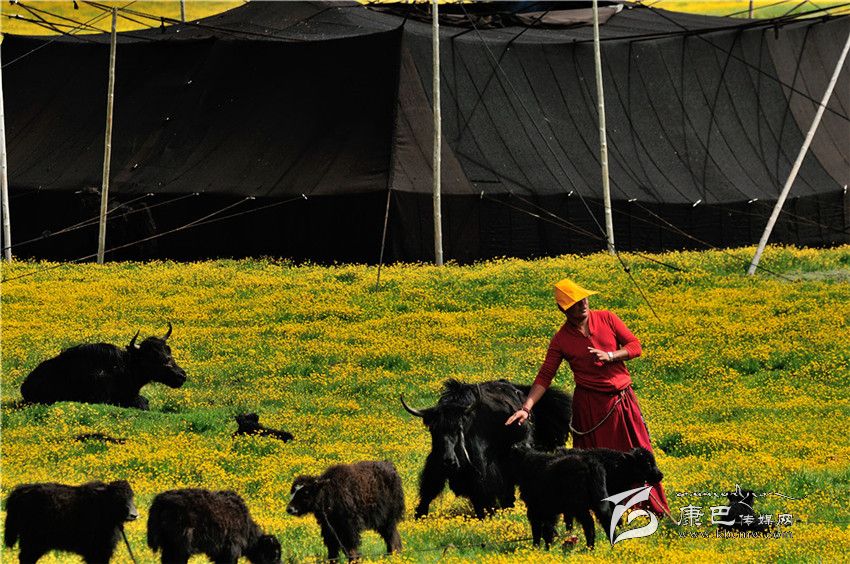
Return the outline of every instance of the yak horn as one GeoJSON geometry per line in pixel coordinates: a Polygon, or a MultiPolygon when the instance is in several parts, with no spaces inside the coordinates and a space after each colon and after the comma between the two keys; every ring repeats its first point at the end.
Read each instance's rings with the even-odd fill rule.
{"type": "Polygon", "coordinates": [[[403,395],[400,395],[400,399],[402,404],[406,411],[415,416],[420,418],[424,418],[424,414],[419,410],[414,409],[409,406],[405,401],[403,395]]]}
{"type": "Polygon", "coordinates": [[[168,329],[164,336],[162,338],[163,341],[167,340],[170,336],[173,328],[171,323],[169,320],[168,325],[168,329]]]}
{"type": "Polygon", "coordinates": [[[136,334],[134,336],[131,340],[128,346],[128,348],[133,348],[137,345],[135,345],[138,335],[139,337],[140,331],[141,330],[137,330],[136,334]]]}
{"type": "Polygon", "coordinates": [[[461,429],[460,436],[460,443],[461,449],[467,462],[470,466],[474,466],[472,462],[469,454],[466,447],[465,440],[465,436],[463,431],[461,429]]]}

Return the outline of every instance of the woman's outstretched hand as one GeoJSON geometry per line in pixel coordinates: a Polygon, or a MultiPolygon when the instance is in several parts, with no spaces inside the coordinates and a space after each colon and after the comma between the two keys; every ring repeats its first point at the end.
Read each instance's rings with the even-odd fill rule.
{"type": "Polygon", "coordinates": [[[507,419],[505,425],[510,425],[517,421],[520,426],[529,418],[529,414],[527,410],[523,409],[520,409],[507,419]]]}

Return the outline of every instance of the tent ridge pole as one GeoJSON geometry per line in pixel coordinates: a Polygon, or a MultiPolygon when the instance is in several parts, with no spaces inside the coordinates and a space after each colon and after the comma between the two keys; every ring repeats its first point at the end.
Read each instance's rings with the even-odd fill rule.
{"type": "Polygon", "coordinates": [[[434,227],[435,263],[438,267],[443,265],[442,224],[441,215],[441,117],[440,84],[439,37],[439,23],[438,6],[439,0],[432,0],[432,40],[433,62],[433,127],[434,131],[433,154],[433,205],[434,227]]]}
{"type": "Polygon", "coordinates": [[[2,245],[4,258],[8,261],[12,261],[11,242],[10,215],[8,189],[7,160],[4,105],[2,85],[2,66],[0,63],[0,209],[2,216],[2,245]]]}
{"type": "Polygon", "coordinates": [[[608,252],[613,255],[615,254],[613,223],[609,179],[607,142],[605,118],[605,112],[601,60],[598,7],[598,0],[593,0],[594,57],[598,104],[600,147],[600,158],[606,231],[608,252]]]}
{"type": "Polygon", "coordinates": [[[783,206],[808,150],[836,84],[850,48],[850,33],[848,36],[829,83],[795,162],[772,212],[748,270],[748,275],[753,275],[757,269],[759,261],[783,206]]]}
{"type": "Polygon", "coordinates": [[[112,14],[112,20],[110,50],[108,92],[107,102],[106,123],[102,184],[98,240],[97,263],[103,265],[105,252],[106,228],[106,218],[108,206],[108,198],[113,117],[115,77],[115,69],[117,41],[117,8],[111,8],[112,14]]]}

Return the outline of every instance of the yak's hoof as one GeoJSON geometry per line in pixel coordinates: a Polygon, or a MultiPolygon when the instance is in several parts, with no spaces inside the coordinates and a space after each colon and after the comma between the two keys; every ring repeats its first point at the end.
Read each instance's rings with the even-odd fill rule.
{"type": "Polygon", "coordinates": [[[575,546],[578,542],[578,537],[574,535],[572,535],[564,539],[561,547],[566,548],[575,546]]]}

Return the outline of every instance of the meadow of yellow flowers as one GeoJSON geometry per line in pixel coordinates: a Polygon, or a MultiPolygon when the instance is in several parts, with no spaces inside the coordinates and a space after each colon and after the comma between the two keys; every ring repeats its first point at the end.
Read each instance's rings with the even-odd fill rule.
{"type": "MultiPolygon", "coordinates": [[[[402,474],[409,513],[400,528],[406,551],[392,559],[411,562],[461,561],[508,562],[583,561],[837,561],[845,559],[850,533],[850,437],[846,431],[850,404],[850,246],[823,250],[769,247],[762,264],[776,274],[744,275],[752,250],[668,253],[645,258],[624,254],[637,287],[616,259],[606,254],[533,260],[499,260],[468,266],[397,265],[383,268],[377,292],[375,267],[295,265],[273,260],[220,261],[184,264],[168,262],[64,265],[18,261],[2,268],[2,498],[18,483],[41,481],[73,483],[124,478],[133,485],[141,519],[127,525],[128,537],[139,562],[158,562],[145,543],[146,511],[154,494],[175,487],[233,488],[245,498],[258,523],[281,540],[285,560],[307,562],[325,555],[315,520],[285,515],[289,487],[295,475],[320,472],[329,464],[366,459],[391,459],[402,474]],[[628,363],[652,435],[674,517],[686,506],[703,508],[702,524],[663,522],[655,535],[610,546],[600,528],[597,549],[533,550],[522,504],[482,521],[472,520],[469,504],[447,492],[433,504],[431,517],[413,520],[418,475],[431,444],[427,430],[400,407],[399,393],[419,407],[434,402],[446,377],[475,381],[501,378],[530,383],[562,318],[553,303],[551,284],[566,275],[599,292],[590,307],[615,310],[642,342],[645,355],[628,363]],[[149,412],[99,405],[19,406],[19,385],[32,368],[65,347],[82,342],[127,343],[138,328],[144,336],[163,333],[169,320],[175,327],[170,342],[176,359],[189,375],[185,387],[174,390],[153,383],[142,390],[152,404],[149,412]],[[757,499],[758,512],[793,516],[780,539],[716,539],[709,507],[727,500],[706,495],[734,489],[737,485],[770,494],[757,499]],[[264,437],[233,438],[235,413],[257,411],[266,425],[291,431],[297,440],[287,444],[264,437]],[[95,432],[128,439],[125,444],[80,443],[73,436],[95,432]]],[[[380,558],[384,543],[367,532],[362,549],[367,558],[380,558]]],[[[571,378],[565,364],[555,384],[571,389],[571,378]]],[[[53,553],[46,562],[77,562],[78,557],[53,553]]],[[[114,562],[130,561],[124,546],[118,545],[114,562]]],[[[3,561],[18,559],[14,549],[3,551],[3,561]]]]}

